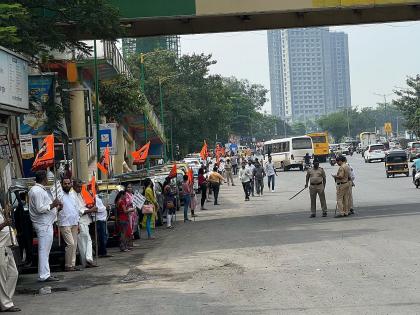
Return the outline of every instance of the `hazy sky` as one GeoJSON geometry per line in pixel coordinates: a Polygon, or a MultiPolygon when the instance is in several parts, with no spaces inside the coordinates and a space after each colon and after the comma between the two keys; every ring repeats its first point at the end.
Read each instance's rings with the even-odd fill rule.
{"type": "MultiPolygon", "coordinates": [[[[418,38],[420,31],[420,22],[407,22],[370,25],[332,27],[332,30],[346,32],[349,36],[350,69],[352,102],[353,107],[360,106],[371,106],[384,99],[373,93],[390,94],[396,86],[403,86],[407,75],[414,75],[420,72],[420,42],[418,38]]],[[[234,75],[239,78],[247,79],[253,83],[258,83],[270,88],[266,31],[256,31],[252,32],[228,33],[181,36],[181,50],[183,54],[196,53],[211,53],[218,63],[212,67],[212,72],[228,76],[234,75]]],[[[270,113],[270,104],[268,103],[265,108],[270,113]]],[[[393,96],[388,96],[389,101],[393,96]]]]}

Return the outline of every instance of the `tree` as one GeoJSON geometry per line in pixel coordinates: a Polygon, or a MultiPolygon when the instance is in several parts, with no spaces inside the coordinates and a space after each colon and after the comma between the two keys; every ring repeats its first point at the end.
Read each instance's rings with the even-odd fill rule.
{"type": "Polygon", "coordinates": [[[397,100],[394,100],[393,104],[400,110],[405,119],[405,124],[406,128],[407,128],[415,133],[418,138],[420,135],[420,74],[415,77],[407,77],[406,83],[408,87],[405,89],[399,89],[394,91],[398,98],[397,100]]]}
{"type": "Polygon", "coordinates": [[[75,49],[89,54],[92,48],[79,40],[87,37],[92,38],[115,40],[122,33],[119,21],[119,12],[105,0],[13,0],[4,0],[0,6],[0,39],[3,46],[18,52],[32,56],[36,56],[42,53],[47,53],[53,50],[63,51],[67,49],[75,49]]]}

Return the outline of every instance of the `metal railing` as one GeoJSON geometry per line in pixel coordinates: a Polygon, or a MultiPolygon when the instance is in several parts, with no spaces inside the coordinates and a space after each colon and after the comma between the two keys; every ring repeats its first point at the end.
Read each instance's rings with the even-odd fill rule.
{"type": "Polygon", "coordinates": [[[161,138],[161,139],[165,141],[165,138],[163,126],[162,126],[158,117],[155,113],[152,106],[147,102],[145,105],[144,109],[144,113],[147,117],[149,123],[153,126],[154,130],[158,133],[161,138]]]}
{"type": "Polygon", "coordinates": [[[86,146],[87,144],[88,165],[89,164],[94,160],[96,160],[96,141],[95,143],[94,139],[91,139],[87,142],[86,146]]]}
{"type": "Polygon", "coordinates": [[[100,41],[103,46],[104,58],[110,62],[117,70],[119,73],[124,74],[130,77],[132,77],[132,75],[129,68],[122,55],[118,49],[114,42],[106,41],[100,41]]]}

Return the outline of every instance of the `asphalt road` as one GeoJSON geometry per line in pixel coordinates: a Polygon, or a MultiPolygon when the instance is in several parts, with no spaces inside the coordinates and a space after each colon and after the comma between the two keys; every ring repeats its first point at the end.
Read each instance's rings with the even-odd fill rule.
{"type": "Polygon", "coordinates": [[[220,207],[209,206],[209,210],[200,212],[196,222],[182,224],[180,212],[175,230],[158,230],[155,241],[137,241],[139,247],[129,254],[116,253],[114,258],[100,261],[101,267],[74,273],[58,274],[64,280],[53,285],[53,293],[45,296],[32,294],[39,287],[33,274],[21,277],[15,301],[24,310],[23,314],[151,314],[420,314],[420,191],[415,188],[410,178],[402,177],[386,179],[383,163],[364,164],[360,156],[349,159],[357,175],[355,194],[356,216],[334,220],[335,189],[331,175],[337,168],[324,164],[329,181],[327,185],[328,218],[309,219],[309,196],[307,190],[292,201],[287,200],[304,185],[305,174],[298,171],[278,174],[276,191],[244,202],[241,187],[221,187],[220,207]]]}

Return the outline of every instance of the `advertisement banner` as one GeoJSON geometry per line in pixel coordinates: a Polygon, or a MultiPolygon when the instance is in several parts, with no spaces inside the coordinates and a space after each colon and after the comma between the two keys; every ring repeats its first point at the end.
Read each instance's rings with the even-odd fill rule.
{"type": "Polygon", "coordinates": [[[29,76],[29,92],[30,114],[20,115],[20,134],[43,135],[48,135],[49,131],[47,129],[47,117],[44,110],[45,106],[50,102],[54,102],[54,87],[55,75],[38,75],[36,76],[29,76]]]}
{"type": "Polygon", "coordinates": [[[32,135],[30,134],[26,134],[28,135],[20,135],[20,145],[22,157],[22,159],[30,159],[34,157],[34,150],[33,146],[32,135]]]}

